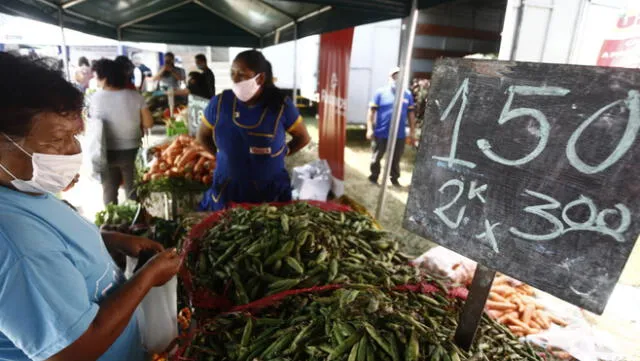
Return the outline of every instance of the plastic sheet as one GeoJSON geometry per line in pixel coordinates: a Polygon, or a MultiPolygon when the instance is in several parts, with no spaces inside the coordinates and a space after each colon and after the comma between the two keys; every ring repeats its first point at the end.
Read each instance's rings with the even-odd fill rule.
{"type": "Polygon", "coordinates": [[[318,160],[305,165],[294,168],[292,174],[292,198],[298,200],[307,200],[326,201],[332,186],[333,179],[331,170],[326,160],[318,160]]]}
{"type": "Polygon", "coordinates": [[[443,247],[438,246],[433,248],[416,259],[412,263],[425,269],[432,274],[448,278],[454,283],[465,285],[469,285],[472,281],[476,266],[475,262],[443,247]]]}
{"type": "MultiPolygon", "coordinates": [[[[177,277],[173,277],[171,280],[162,286],[152,288],[144,298],[138,307],[136,315],[138,324],[140,330],[142,343],[146,350],[151,353],[160,353],[166,350],[171,343],[178,335],[178,327],[176,318],[177,312],[177,277]]],[[[128,278],[132,277],[137,266],[138,259],[127,256],[127,261],[125,275],[128,278]]]]}

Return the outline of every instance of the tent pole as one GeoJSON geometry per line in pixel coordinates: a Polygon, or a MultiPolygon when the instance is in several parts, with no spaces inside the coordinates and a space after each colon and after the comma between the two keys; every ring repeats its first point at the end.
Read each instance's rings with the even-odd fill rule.
{"type": "Polygon", "coordinates": [[[63,64],[65,73],[68,81],[72,81],[70,74],[69,61],[67,55],[67,47],[65,34],[64,29],[63,11],[62,6],[58,8],[59,21],[60,31],[61,29],[62,42],[63,64]]]}
{"type": "Polygon", "coordinates": [[[397,139],[402,111],[404,96],[404,91],[408,88],[411,62],[419,11],[417,5],[417,0],[413,0],[411,14],[410,27],[406,29],[409,33],[403,37],[404,49],[399,76],[396,82],[396,90],[392,122],[389,135],[385,159],[385,166],[378,203],[376,209],[375,218],[380,220],[381,218],[386,198],[386,189],[391,169],[393,156],[396,146],[397,139]]]}
{"type": "Polygon", "coordinates": [[[297,104],[297,86],[298,88],[297,79],[297,68],[298,66],[297,61],[298,39],[298,26],[297,21],[294,25],[293,32],[294,42],[293,46],[294,50],[293,59],[294,64],[293,65],[293,82],[292,99],[294,106],[297,104]]]}

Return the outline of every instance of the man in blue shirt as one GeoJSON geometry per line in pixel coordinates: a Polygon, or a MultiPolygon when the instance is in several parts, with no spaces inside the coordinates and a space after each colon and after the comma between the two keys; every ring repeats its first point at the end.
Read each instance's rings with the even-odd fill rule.
{"type": "MultiPolygon", "coordinates": [[[[372,147],[373,153],[370,168],[371,174],[368,181],[376,185],[381,169],[380,162],[386,151],[393,115],[393,111],[396,92],[396,81],[398,77],[399,68],[394,68],[390,73],[390,82],[388,86],[381,88],[377,90],[371,103],[367,121],[367,139],[372,141],[372,147]]],[[[403,95],[402,111],[397,138],[396,147],[392,159],[392,164],[390,177],[393,185],[397,187],[401,186],[398,180],[400,176],[400,160],[403,154],[405,143],[407,117],[409,121],[410,133],[409,138],[412,144],[415,137],[415,128],[416,124],[414,99],[409,90],[404,90],[403,95]]]]}

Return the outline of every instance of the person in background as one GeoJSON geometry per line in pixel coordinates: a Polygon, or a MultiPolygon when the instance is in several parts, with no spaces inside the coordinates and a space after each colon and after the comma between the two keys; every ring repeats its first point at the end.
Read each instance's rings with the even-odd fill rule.
{"type": "Polygon", "coordinates": [[[210,99],[215,95],[212,91],[206,78],[206,75],[202,73],[193,71],[189,73],[189,78],[187,82],[187,88],[189,93],[203,98],[210,99]]]}
{"type": "Polygon", "coordinates": [[[151,69],[146,66],[146,65],[142,63],[142,57],[140,53],[134,53],[132,57],[132,61],[135,67],[134,72],[134,83],[136,87],[140,91],[144,91],[146,87],[146,79],[152,77],[151,69]]]}
{"type": "Polygon", "coordinates": [[[88,89],[92,89],[93,90],[97,89],[97,85],[98,83],[95,74],[95,65],[96,65],[98,60],[95,59],[90,61],[91,67],[92,77],[89,83],[88,89]]]}
{"type": "Polygon", "coordinates": [[[126,88],[128,81],[127,69],[114,61],[102,58],[96,65],[96,72],[100,89],[92,97],[89,112],[90,121],[103,120],[106,137],[107,149],[107,168],[102,175],[103,197],[104,204],[118,204],[118,190],[120,185],[123,181],[127,198],[135,200],[134,183],[136,171],[135,166],[135,161],[141,141],[143,128],[148,129],[153,126],[153,119],[144,99],[137,91],[126,88]]]}
{"type": "Polygon", "coordinates": [[[165,64],[160,68],[158,72],[153,78],[154,81],[159,81],[159,85],[161,90],[166,90],[172,88],[175,90],[180,89],[182,82],[185,80],[186,76],[184,69],[175,66],[175,57],[173,53],[167,52],[164,56],[164,60],[165,64]]]}
{"type": "MultiPolygon", "coordinates": [[[[374,184],[377,184],[381,168],[380,163],[386,151],[393,115],[393,111],[396,94],[396,83],[400,69],[395,67],[390,73],[389,85],[381,88],[377,90],[371,103],[367,120],[367,127],[366,138],[372,141],[372,148],[373,152],[370,167],[370,172],[369,181],[374,184]]],[[[412,144],[415,137],[415,130],[416,124],[414,99],[409,90],[403,90],[402,113],[401,115],[395,151],[392,157],[390,178],[393,185],[397,187],[401,187],[399,182],[400,172],[400,161],[404,151],[406,132],[406,126],[407,118],[409,119],[410,139],[412,144]]]]}
{"type": "Polygon", "coordinates": [[[215,76],[212,71],[208,66],[206,57],[202,53],[195,56],[196,65],[202,72],[205,78],[207,86],[211,95],[208,99],[216,94],[215,80],[215,76]]]}
{"type": "Polygon", "coordinates": [[[125,89],[137,90],[137,89],[134,83],[135,81],[134,76],[134,72],[135,66],[131,60],[126,56],[119,56],[115,58],[115,62],[121,66],[124,70],[126,82],[125,89]]]}
{"type": "Polygon", "coordinates": [[[143,361],[148,359],[141,342],[136,310],[142,300],[153,287],[163,285],[179,271],[180,258],[174,249],[163,251],[162,245],[144,238],[113,232],[102,232],[55,196],[71,183],[81,167],[82,155],[77,137],[83,130],[82,112],[83,94],[43,60],[34,60],[0,52],[0,68],[12,70],[3,74],[0,102],[0,360],[25,361],[41,360],[54,361],[84,360],[111,361],[143,361]],[[146,249],[160,252],[127,282],[109,255],[109,250],[136,257],[146,249]]]}
{"type": "Polygon", "coordinates": [[[93,72],[91,67],[87,58],[83,56],[78,59],[78,67],[75,72],[74,77],[75,81],[77,84],[80,91],[84,93],[88,89],[90,81],[93,77],[93,72]]]}
{"type": "MultiPolygon", "coordinates": [[[[191,94],[207,99],[209,99],[213,96],[208,88],[206,81],[203,74],[197,71],[189,72],[189,76],[187,82],[187,88],[183,89],[179,89],[174,92],[174,96],[185,97],[191,94]]],[[[162,92],[162,94],[166,95],[166,92],[162,92]]]]}
{"type": "Polygon", "coordinates": [[[198,141],[218,157],[212,187],[207,191],[200,205],[200,210],[219,210],[224,208],[231,202],[245,203],[282,202],[290,201],[292,197],[290,177],[285,167],[285,157],[297,152],[309,143],[310,138],[302,118],[293,102],[274,85],[271,65],[260,51],[252,50],[240,53],[232,63],[231,73],[233,82],[232,91],[227,90],[212,98],[204,112],[204,116],[197,137],[198,141]],[[287,144],[287,132],[292,138],[287,144]]]}

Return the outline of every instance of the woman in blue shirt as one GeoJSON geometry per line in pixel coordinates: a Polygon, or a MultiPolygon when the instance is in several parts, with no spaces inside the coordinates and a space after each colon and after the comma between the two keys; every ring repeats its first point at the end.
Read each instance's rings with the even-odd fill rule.
{"type": "Polygon", "coordinates": [[[163,251],[162,246],[147,239],[111,232],[102,232],[54,196],[74,181],[83,159],[76,136],[84,129],[81,114],[83,98],[80,92],[42,61],[38,62],[0,52],[0,68],[12,70],[5,73],[0,100],[0,360],[23,361],[67,361],[71,360],[94,361],[144,361],[146,356],[141,344],[139,331],[134,313],[138,305],[152,287],[162,285],[178,273],[179,257],[174,250],[163,251]],[[136,257],[143,248],[161,252],[127,282],[108,254],[110,250],[136,257]]]}
{"type": "Polygon", "coordinates": [[[198,140],[212,152],[217,154],[217,162],[212,188],[206,192],[200,206],[201,210],[221,210],[230,202],[241,203],[283,202],[291,200],[291,189],[289,175],[285,168],[285,157],[298,151],[309,143],[310,138],[300,115],[291,99],[287,97],[274,85],[271,65],[259,51],[251,50],[239,54],[232,63],[231,76],[234,83],[231,91],[227,90],[212,98],[204,113],[204,118],[198,134],[198,140]],[[287,142],[287,134],[291,135],[291,140],[287,142]]]}

